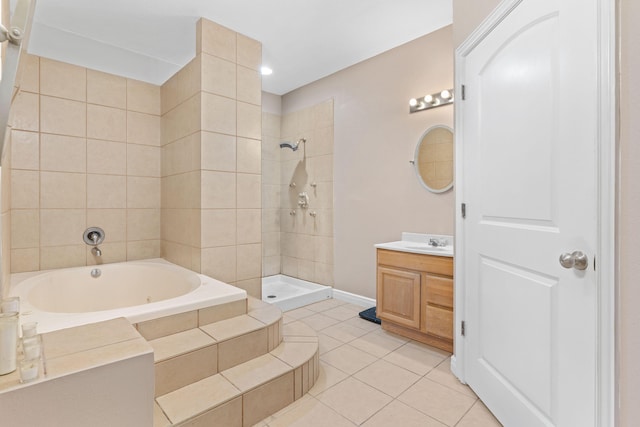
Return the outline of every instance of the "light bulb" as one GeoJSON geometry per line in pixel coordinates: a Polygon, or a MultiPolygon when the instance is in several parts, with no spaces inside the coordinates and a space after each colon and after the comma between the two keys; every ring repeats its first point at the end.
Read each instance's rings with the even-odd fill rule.
{"type": "Polygon", "coordinates": [[[418,103],[417,99],[413,98],[412,97],[409,101],[409,105],[412,107],[415,107],[418,103]]]}
{"type": "Polygon", "coordinates": [[[441,90],[440,96],[442,99],[447,100],[451,98],[451,92],[448,90],[443,90],[442,92],[441,90]]]}
{"type": "Polygon", "coordinates": [[[273,70],[267,66],[262,66],[261,69],[261,74],[267,76],[272,74],[273,72],[273,70]]]}
{"type": "Polygon", "coordinates": [[[427,95],[425,96],[424,97],[424,101],[429,104],[433,102],[433,96],[431,95],[427,95]]]}

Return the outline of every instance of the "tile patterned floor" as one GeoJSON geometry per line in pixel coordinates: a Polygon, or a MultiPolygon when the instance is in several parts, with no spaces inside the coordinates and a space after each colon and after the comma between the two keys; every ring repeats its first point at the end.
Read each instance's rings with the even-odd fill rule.
{"type": "Polygon", "coordinates": [[[315,329],[319,335],[321,368],[318,381],[307,395],[275,414],[259,422],[256,427],[344,427],[362,426],[367,427],[497,427],[501,426],[470,388],[460,383],[450,372],[450,358],[448,353],[382,330],[380,326],[359,318],[358,314],[363,308],[338,300],[330,299],[284,313],[284,323],[294,328],[300,320],[315,329]]]}

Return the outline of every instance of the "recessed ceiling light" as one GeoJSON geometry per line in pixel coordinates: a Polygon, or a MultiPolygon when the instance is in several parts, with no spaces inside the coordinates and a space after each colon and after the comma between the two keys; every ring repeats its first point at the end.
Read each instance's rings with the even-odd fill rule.
{"type": "Polygon", "coordinates": [[[270,68],[266,66],[262,66],[261,69],[261,74],[267,76],[272,74],[273,72],[274,71],[270,68]]]}

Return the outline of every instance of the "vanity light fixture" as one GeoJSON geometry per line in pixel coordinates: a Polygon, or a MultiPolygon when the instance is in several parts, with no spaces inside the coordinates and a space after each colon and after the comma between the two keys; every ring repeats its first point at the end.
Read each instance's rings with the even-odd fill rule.
{"type": "Polygon", "coordinates": [[[412,113],[446,105],[453,103],[454,98],[453,89],[445,89],[440,92],[432,94],[428,94],[424,96],[420,97],[413,98],[409,99],[410,113],[412,113]]]}

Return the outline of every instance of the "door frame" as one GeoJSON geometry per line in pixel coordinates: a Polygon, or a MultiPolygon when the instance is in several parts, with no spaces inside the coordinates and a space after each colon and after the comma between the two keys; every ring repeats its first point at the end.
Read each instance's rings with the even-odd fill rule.
{"type": "MultiPolygon", "coordinates": [[[[596,168],[593,177],[596,183],[598,213],[596,237],[597,241],[595,259],[597,263],[596,278],[597,293],[596,358],[597,363],[596,382],[596,425],[604,427],[614,425],[617,416],[616,405],[617,398],[616,357],[616,292],[618,287],[616,257],[616,186],[618,170],[617,165],[617,89],[616,0],[596,0],[598,11],[598,83],[599,115],[596,146],[596,168]]],[[[455,154],[455,281],[454,354],[451,360],[451,371],[465,384],[464,360],[467,354],[465,340],[461,333],[461,326],[466,314],[465,262],[463,248],[465,235],[464,221],[461,211],[461,205],[465,200],[463,160],[464,150],[464,102],[462,98],[466,58],[471,52],[522,0],[503,0],[496,8],[455,51],[455,154]]]]}

